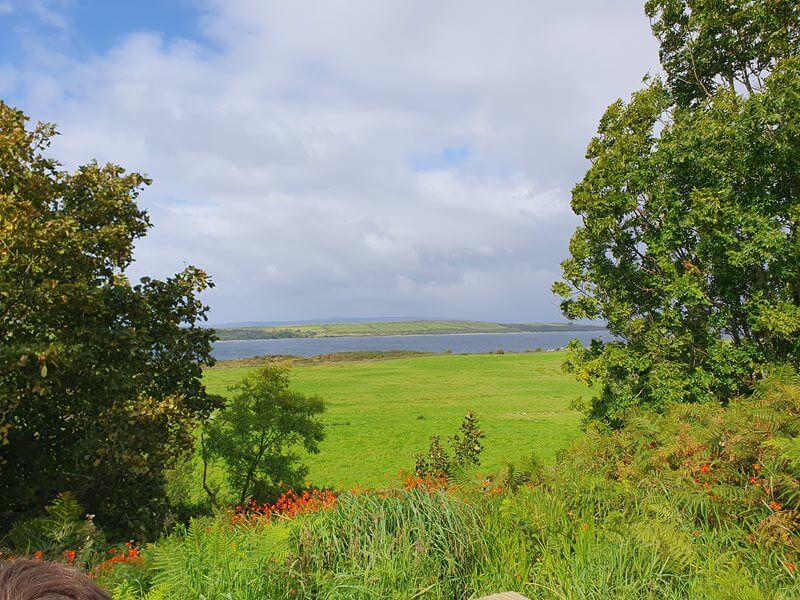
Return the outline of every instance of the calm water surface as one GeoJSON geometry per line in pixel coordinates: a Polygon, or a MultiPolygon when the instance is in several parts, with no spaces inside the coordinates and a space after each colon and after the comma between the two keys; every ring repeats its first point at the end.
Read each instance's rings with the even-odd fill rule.
{"type": "Polygon", "coordinates": [[[267,355],[291,355],[307,357],[336,352],[386,350],[406,350],[430,352],[483,353],[502,349],[508,351],[522,352],[539,348],[543,350],[564,348],[571,339],[577,338],[586,345],[593,337],[608,340],[614,339],[610,332],[604,331],[464,334],[340,337],[318,338],[297,338],[262,340],[222,341],[214,343],[213,355],[219,360],[225,360],[267,355]]]}

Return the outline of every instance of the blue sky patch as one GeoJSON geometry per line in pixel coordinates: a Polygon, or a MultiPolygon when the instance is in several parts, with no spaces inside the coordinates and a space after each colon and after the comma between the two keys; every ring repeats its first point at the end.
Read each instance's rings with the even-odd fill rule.
{"type": "Polygon", "coordinates": [[[412,164],[416,170],[420,171],[449,169],[460,166],[466,162],[472,153],[468,145],[459,145],[458,146],[446,147],[437,154],[417,157],[412,160],[412,164]]]}
{"type": "Polygon", "coordinates": [[[0,63],[13,64],[18,67],[41,60],[36,49],[47,48],[71,57],[82,57],[88,54],[103,54],[116,45],[127,35],[137,32],[157,32],[167,40],[177,38],[202,41],[202,34],[198,26],[200,13],[195,3],[190,0],[68,0],[64,1],[42,0],[0,0],[0,63]]]}

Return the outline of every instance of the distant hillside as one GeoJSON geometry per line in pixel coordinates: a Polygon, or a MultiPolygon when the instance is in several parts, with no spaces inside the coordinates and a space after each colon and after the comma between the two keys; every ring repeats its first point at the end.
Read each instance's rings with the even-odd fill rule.
{"type": "Polygon", "coordinates": [[[414,321],[358,323],[303,324],[280,326],[221,328],[216,331],[220,340],[226,341],[237,340],[357,336],[420,335],[478,333],[505,333],[604,330],[603,326],[582,325],[567,323],[528,323],[516,324],[450,320],[420,320],[414,321]]]}

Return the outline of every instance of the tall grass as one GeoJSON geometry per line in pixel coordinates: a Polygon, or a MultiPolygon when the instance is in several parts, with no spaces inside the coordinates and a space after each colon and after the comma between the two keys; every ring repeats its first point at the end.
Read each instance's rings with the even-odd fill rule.
{"type": "Polygon", "coordinates": [[[475,509],[443,491],[415,490],[390,494],[344,495],[333,511],[319,513],[293,527],[293,542],[300,572],[304,574],[303,587],[310,597],[341,598],[407,597],[423,594],[428,598],[454,599],[468,597],[470,591],[463,586],[487,555],[489,543],[475,509]]]}
{"type": "Polygon", "coordinates": [[[234,525],[223,517],[215,519],[195,519],[188,528],[150,546],[147,552],[147,564],[139,567],[124,565],[117,572],[101,576],[101,583],[116,588],[115,598],[125,599],[144,598],[148,600],[173,599],[214,599],[259,600],[289,597],[294,586],[286,566],[288,529],[278,524],[234,525]]]}

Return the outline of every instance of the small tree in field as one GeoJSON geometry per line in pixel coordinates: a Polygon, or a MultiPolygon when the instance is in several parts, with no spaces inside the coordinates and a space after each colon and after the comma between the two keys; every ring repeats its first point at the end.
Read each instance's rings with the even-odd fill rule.
{"type": "MultiPolygon", "coordinates": [[[[210,460],[217,459],[224,463],[229,486],[236,494],[241,505],[250,497],[265,500],[274,498],[281,483],[289,488],[302,486],[308,469],[299,463],[298,446],[310,453],[317,453],[323,437],[323,425],[319,417],[325,410],[324,400],[317,396],[307,396],[289,389],[289,367],[284,365],[269,365],[249,373],[240,383],[229,388],[233,395],[225,407],[208,425],[204,433],[203,458],[206,468],[210,460]]],[[[213,491],[205,484],[212,501],[216,502],[213,491]]]]}

